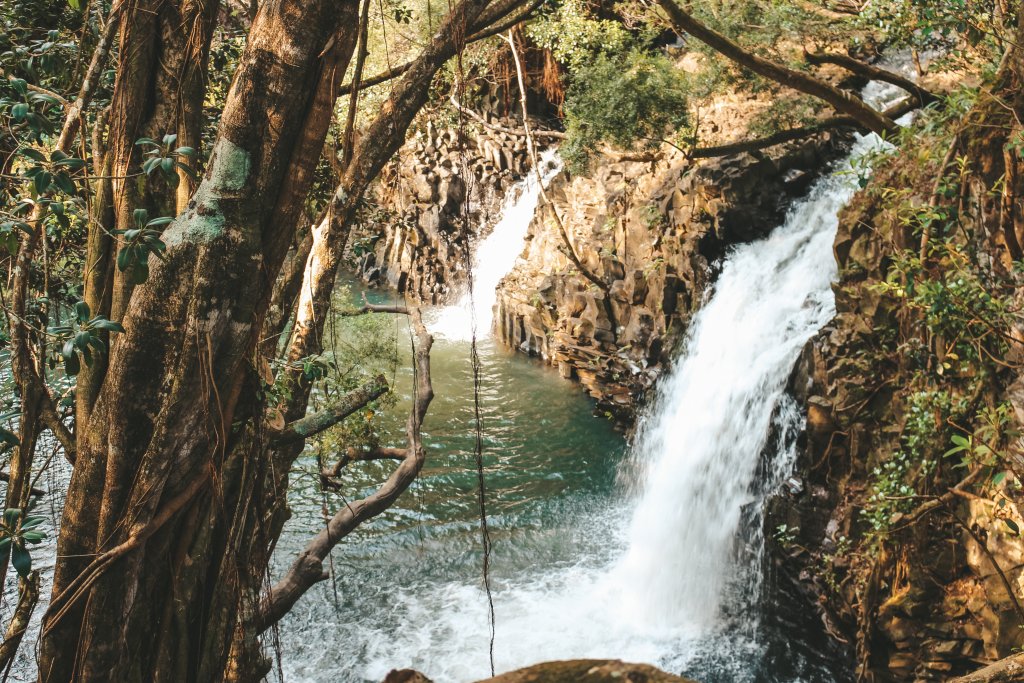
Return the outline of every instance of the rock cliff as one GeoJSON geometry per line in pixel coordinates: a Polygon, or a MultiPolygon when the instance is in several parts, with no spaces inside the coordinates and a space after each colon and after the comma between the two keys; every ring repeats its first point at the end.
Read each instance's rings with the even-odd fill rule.
{"type": "MultiPolygon", "coordinates": [[[[924,155],[925,143],[908,145],[882,165],[871,182],[843,212],[834,248],[841,278],[835,286],[837,317],[807,346],[790,384],[807,409],[807,422],[797,474],[800,483],[783,492],[775,503],[766,534],[775,537],[777,570],[812,603],[819,603],[826,630],[857,650],[858,674],[866,680],[946,680],[1013,653],[1023,645],[1021,598],[1024,594],[1024,545],[1017,530],[1019,496],[1014,474],[965,450],[949,454],[957,436],[980,438],[986,416],[994,414],[1001,423],[986,443],[1012,461],[1020,456],[1020,444],[1012,441],[1024,422],[1024,397],[1019,376],[1019,344],[1010,344],[1000,363],[989,363],[978,344],[979,359],[970,362],[955,340],[934,332],[936,320],[957,305],[951,298],[969,278],[979,277],[991,292],[1021,290],[999,265],[1000,240],[986,228],[983,210],[965,190],[960,224],[949,244],[974,256],[960,264],[937,250],[923,271],[908,276],[896,266],[907,259],[914,265],[921,239],[910,216],[928,205],[937,173],[934,156],[924,155]],[[915,290],[939,294],[931,312],[909,308],[915,290]],[[776,529],[787,530],[781,541],[776,529]]],[[[970,322],[960,328],[962,335],[972,335],[970,322]]]]}
{"type": "Polygon", "coordinates": [[[677,155],[646,162],[606,159],[587,177],[560,174],[547,189],[552,206],[541,206],[532,224],[521,259],[499,286],[496,322],[498,337],[509,346],[537,355],[558,368],[563,377],[577,379],[597,401],[601,410],[621,423],[630,424],[640,401],[662,369],[714,278],[714,265],[731,245],[760,237],[779,224],[790,201],[807,190],[810,183],[844,147],[844,138],[827,136],[782,148],[772,155],[748,153],[696,164],[677,155]],[[585,268],[605,284],[604,288],[596,286],[574,267],[551,212],[556,210],[573,248],[585,268]],[[610,312],[604,297],[610,296],[610,312]]]}

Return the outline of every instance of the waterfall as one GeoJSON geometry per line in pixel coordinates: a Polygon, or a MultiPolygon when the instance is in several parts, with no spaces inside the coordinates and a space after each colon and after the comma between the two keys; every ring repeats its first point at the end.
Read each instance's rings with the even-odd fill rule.
{"type": "MultiPolygon", "coordinates": [[[[683,620],[702,630],[717,626],[728,586],[744,568],[732,563],[745,507],[760,504],[752,490],[755,473],[794,362],[805,343],[835,314],[830,285],[836,273],[831,249],[839,211],[852,194],[854,184],[848,176],[836,174],[819,183],[807,198],[793,207],[784,225],[763,240],[737,247],[725,260],[712,294],[694,319],[678,366],[660,383],[654,411],[641,422],[634,448],[641,490],[630,524],[628,549],[613,573],[631,614],[644,621],[670,627],[683,620]]],[[[773,462],[780,470],[789,470],[784,457],[773,462]]],[[[789,421],[797,417],[794,411],[786,412],[789,421]]]]}
{"type": "MultiPolygon", "coordinates": [[[[479,336],[488,336],[491,332],[498,285],[513,267],[523,248],[523,244],[541,196],[541,184],[536,173],[531,170],[524,179],[514,185],[506,196],[499,220],[488,235],[478,243],[473,251],[472,279],[474,291],[463,293],[457,302],[440,310],[429,323],[430,331],[449,340],[470,340],[475,328],[479,336]]],[[[562,165],[555,149],[550,149],[541,154],[539,159],[540,175],[545,187],[561,171],[562,165]]]]}

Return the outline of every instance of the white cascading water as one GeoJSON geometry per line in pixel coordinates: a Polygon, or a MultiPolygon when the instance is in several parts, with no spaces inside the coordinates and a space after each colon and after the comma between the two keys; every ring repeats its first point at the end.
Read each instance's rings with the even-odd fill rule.
{"type": "MultiPolygon", "coordinates": [[[[734,248],[725,258],[713,292],[695,315],[675,369],[660,383],[650,411],[642,420],[624,473],[631,476],[633,492],[580,516],[569,515],[554,529],[520,530],[530,549],[558,546],[562,560],[502,559],[513,547],[496,545],[491,564],[497,622],[495,668],[501,672],[548,660],[592,657],[644,661],[676,672],[689,671],[721,681],[767,681],[758,667],[767,647],[759,623],[758,599],[761,587],[763,504],[791,472],[794,455],[793,437],[803,424],[795,400],[785,395],[785,383],[803,346],[836,312],[831,286],[836,274],[833,246],[840,211],[858,188],[851,161],[884,143],[875,135],[859,136],[849,158],[812,188],[768,238],[734,248]]],[[[380,680],[393,668],[414,668],[440,683],[478,680],[487,676],[487,602],[478,582],[435,578],[388,589],[388,628],[364,624],[342,632],[355,655],[347,670],[355,679],[380,680]]],[[[516,260],[540,190],[530,180],[477,254],[475,273],[479,329],[489,331],[494,288],[516,260]]],[[[448,308],[433,327],[441,334],[463,339],[473,327],[466,300],[460,309],[448,308]]],[[[891,88],[872,84],[863,94],[876,107],[894,96],[891,88]]]]}
{"type": "MultiPolygon", "coordinates": [[[[440,310],[428,323],[431,332],[449,340],[469,340],[474,332],[474,320],[478,336],[488,336],[491,331],[497,286],[513,267],[523,248],[524,240],[540,199],[542,186],[537,174],[531,170],[508,194],[501,211],[501,217],[492,230],[475,248],[472,269],[473,291],[464,293],[456,303],[440,310]]],[[[561,171],[562,165],[555,149],[548,149],[539,156],[540,178],[545,186],[561,171]]]]}

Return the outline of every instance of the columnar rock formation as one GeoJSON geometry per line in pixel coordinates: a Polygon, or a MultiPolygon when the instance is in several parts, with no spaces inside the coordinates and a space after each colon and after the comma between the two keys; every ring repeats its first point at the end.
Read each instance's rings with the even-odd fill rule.
{"type": "Polygon", "coordinates": [[[632,421],[637,404],[658,375],[714,277],[714,265],[730,245],[760,237],[780,222],[787,206],[843,147],[840,137],[826,137],[787,146],[775,155],[745,154],[696,164],[677,155],[650,162],[603,160],[588,178],[561,174],[547,191],[553,205],[542,207],[533,221],[521,259],[499,287],[496,334],[508,345],[539,356],[558,368],[563,377],[578,379],[599,402],[599,408],[624,424],[632,421]],[[607,285],[613,321],[603,300],[607,293],[575,270],[551,210],[557,211],[574,249],[584,266],[607,285]]]}
{"type": "MultiPolygon", "coordinates": [[[[523,138],[486,128],[470,131],[455,127],[439,130],[430,124],[414,136],[382,174],[377,197],[379,207],[387,207],[383,237],[370,243],[365,235],[380,235],[379,225],[374,221],[362,236],[357,234],[352,242],[352,254],[364,279],[371,283],[388,285],[409,296],[412,300],[432,304],[441,303],[464,284],[470,241],[482,236],[497,219],[506,193],[529,167],[523,138]]],[[[506,127],[515,123],[495,118],[495,125],[506,127]]]]}

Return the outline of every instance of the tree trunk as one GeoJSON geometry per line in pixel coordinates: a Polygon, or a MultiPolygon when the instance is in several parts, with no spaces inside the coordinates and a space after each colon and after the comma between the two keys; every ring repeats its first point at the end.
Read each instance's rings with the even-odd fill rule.
{"type": "MultiPolygon", "coordinates": [[[[121,242],[112,231],[134,228],[134,210],[146,209],[151,219],[182,212],[195,185],[185,173],[175,169],[180,181],[176,190],[158,172],[148,179],[139,177],[144,149],[135,144],[141,136],[161,140],[165,134],[177,134],[176,146],[192,146],[198,153],[203,122],[202,117],[207,62],[219,5],[217,0],[147,0],[124,4],[119,50],[121,57],[109,110],[97,123],[92,153],[99,161],[97,170],[98,180],[87,239],[84,297],[92,312],[118,321],[123,315],[132,290],[132,281],[114,265],[121,242]],[[109,133],[104,141],[105,122],[109,121],[109,133]]],[[[83,367],[76,384],[76,421],[87,424],[106,370],[106,359],[99,354],[92,365],[83,367]]]]}
{"type": "Polygon", "coordinates": [[[41,681],[209,681],[222,679],[240,606],[239,586],[246,576],[266,569],[247,565],[243,533],[260,522],[251,495],[261,487],[265,464],[247,459],[248,451],[233,448],[240,437],[234,425],[259,413],[244,385],[253,375],[252,358],[272,289],[297,223],[297,212],[322,146],[334,96],[323,92],[343,72],[354,41],[355,0],[310,0],[301,4],[270,0],[261,4],[231,87],[205,177],[185,210],[165,232],[166,260],[151,259],[151,275],[125,305],[123,333],[110,351],[109,365],[88,424],[80,427],[79,459],[71,480],[60,532],[52,601],[45,616],[39,661],[41,681]]]}

